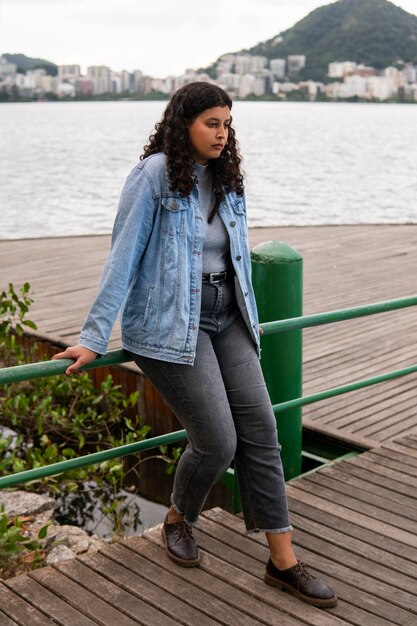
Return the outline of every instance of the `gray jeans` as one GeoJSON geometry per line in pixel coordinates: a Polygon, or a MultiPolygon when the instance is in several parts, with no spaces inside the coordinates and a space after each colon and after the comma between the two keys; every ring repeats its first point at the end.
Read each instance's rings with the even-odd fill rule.
{"type": "Polygon", "coordinates": [[[275,419],[257,355],[254,342],[236,304],[233,281],[224,281],[217,284],[203,283],[201,315],[195,362],[193,366],[152,359],[134,354],[134,360],[166,400],[187,432],[188,443],[177,467],[171,501],[177,512],[184,515],[186,521],[192,525],[196,522],[211,488],[234,460],[247,532],[260,531],[277,533],[291,531],[275,419]]]}

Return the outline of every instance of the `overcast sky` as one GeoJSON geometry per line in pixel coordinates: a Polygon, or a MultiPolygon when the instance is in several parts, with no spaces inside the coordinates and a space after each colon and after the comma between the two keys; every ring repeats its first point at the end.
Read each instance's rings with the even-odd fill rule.
{"type": "MultiPolygon", "coordinates": [[[[80,64],[84,72],[88,65],[104,64],[115,70],[141,69],[144,73],[156,77],[182,74],[185,69],[207,66],[222,54],[239,50],[270,38],[293,25],[317,7],[331,3],[324,0],[0,0],[0,53],[22,53],[28,56],[42,58],[58,64],[80,64]]],[[[394,0],[394,4],[417,15],[417,0],[394,0]]]]}

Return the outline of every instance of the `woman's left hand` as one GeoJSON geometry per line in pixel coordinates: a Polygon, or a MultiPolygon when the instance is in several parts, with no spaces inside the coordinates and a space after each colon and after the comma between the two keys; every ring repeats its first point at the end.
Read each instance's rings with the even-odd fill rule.
{"type": "Polygon", "coordinates": [[[74,363],[73,363],[67,368],[65,374],[70,375],[79,374],[79,368],[89,363],[97,358],[97,353],[90,350],[89,349],[79,345],[75,345],[77,346],[68,347],[65,351],[58,353],[53,356],[53,360],[64,359],[73,359],[74,363]]]}

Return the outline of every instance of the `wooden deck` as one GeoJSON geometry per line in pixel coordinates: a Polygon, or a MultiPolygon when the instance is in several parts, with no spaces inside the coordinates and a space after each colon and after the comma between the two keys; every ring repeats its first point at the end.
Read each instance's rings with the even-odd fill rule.
{"type": "MultiPolygon", "coordinates": [[[[250,245],[272,239],[287,241],[302,252],[304,260],[304,310],[306,314],[349,307],[416,294],[415,271],[417,264],[417,225],[356,225],[341,226],[256,228],[250,231],[250,245]]],[[[79,330],[95,292],[109,244],[109,236],[92,236],[12,241],[0,241],[0,286],[12,282],[17,286],[28,280],[31,284],[35,300],[30,316],[38,323],[40,332],[69,345],[77,341],[79,330]]],[[[304,330],[304,395],[416,363],[417,357],[417,320],[415,308],[304,330]]],[[[416,392],[417,374],[304,407],[303,419],[306,426],[372,447],[398,436],[417,432],[416,392]]],[[[119,347],[119,333],[116,327],[109,348],[119,347]]]]}
{"type": "MultiPolygon", "coordinates": [[[[188,570],[176,566],[164,555],[159,528],[110,546],[95,555],[86,555],[0,583],[0,625],[120,626],[211,625],[237,626],[262,625],[367,626],[417,625],[417,450],[416,375],[304,407],[304,423],[310,428],[361,443],[370,451],[334,464],[286,484],[297,555],[336,589],[339,605],[327,611],[310,607],[285,592],[264,585],[262,578],[268,552],[263,535],[246,537],[242,520],[220,509],[207,510],[200,520],[195,535],[202,549],[201,567],[188,570]]],[[[251,245],[270,239],[286,240],[300,250],[304,256],[305,314],[343,308],[415,294],[415,268],[417,264],[417,226],[352,226],[255,229],[250,232],[251,245]]],[[[31,316],[38,323],[40,332],[65,345],[75,342],[83,319],[92,300],[109,242],[108,236],[0,242],[0,284],[30,282],[36,299],[31,316]]],[[[304,394],[416,363],[417,314],[413,308],[304,331],[304,394]]],[[[118,347],[118,330],[112,336],[111,348],[118,347]]]]}
{"type": "Polygon", "coordinates": [[[243,626],[267,625],[294,626],[298,625],[333,626],[345,624],[361,626],[414,626],[417,619],[417,436],[408,436],[288,483],[288,495],[298,557],[311,564],[311,571],[326,580],[335,588],[339,601],[336,607],[326,610],[310,607],[285,592],[266,586],[262,579],[268,552],[263,535],[245,536],[243,520],[219,509],[207,510],[200,520],[195,534],[202,551],[201,567],[190,569],[178,567],[169,560],[163,551],[159,527],[106,548],[95,555],[87,555],[8,580],[0,583],[0,625],[41,626],[56,624],[63,626],[131,626],[210,625],[243,626]]]}

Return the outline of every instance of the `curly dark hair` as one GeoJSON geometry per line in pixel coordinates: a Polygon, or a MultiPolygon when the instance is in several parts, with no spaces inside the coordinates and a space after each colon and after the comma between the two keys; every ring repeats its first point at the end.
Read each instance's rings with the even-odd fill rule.
{"type": "MultiPolygon", "coordinates": [[[[141,160],[153,154],[161,152],[165,153],[167,158],[167,170],[169,183],[171,191],[178,191],[183,198],[189,196],[197,180],[193,175],[193,163],[190,157],[193,148],[189,138],[188,129],[189,124],[193,122],[195,118],[206,110],[215,107],[227,107],[232,108],[232,101],[226,92],[216,85],[204,81],[190,83],[177,90],[170,100],[160,121],[155,126],[155,131],[149,138],[149,143],[145,147],[141,160]]],[[[234,191],[239,196],[243,196],[243,175],[240,168],[241,159],[234,129],[229,125],[228,140],[220,156],[216,159],[210,159],[209,164],[212,171],[215,196],[215,203],[209,219],[210,223],[218,209],[224,192],[234,191]]]]}

